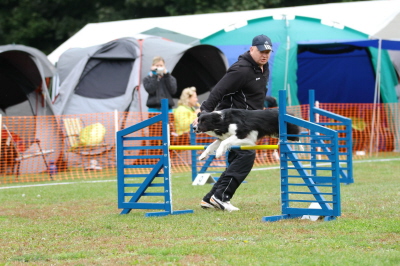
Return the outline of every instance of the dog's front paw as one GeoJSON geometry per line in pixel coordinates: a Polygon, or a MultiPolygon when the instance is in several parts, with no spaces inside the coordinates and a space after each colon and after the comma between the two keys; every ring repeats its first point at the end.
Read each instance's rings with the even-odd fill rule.
{"type": "Polygon", "coordinates": [[[222,149],[218,149],[216,152],[215,158],[217,158],[217,159],[221,157],[221,156],[225,154],[226,150],[222,149]]]}
{"type": "Polygon", "coordinates": [[[198,159],[201,160],[203,160],[207,157],[208,153],[207,152],[203,152],[199,157],[198,159]]]}

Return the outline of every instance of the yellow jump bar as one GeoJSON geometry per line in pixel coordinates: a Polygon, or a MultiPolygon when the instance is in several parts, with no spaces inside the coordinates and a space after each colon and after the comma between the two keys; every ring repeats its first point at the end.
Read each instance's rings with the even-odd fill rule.
{"type": "MultiPolygon", "coordinates": [[[[279,145],[257,145],[253,146],[232,146],[231,149],[250,150],[254,150],[273,149],[279,149],[279,145]]],[[[190,146],[170,145],[169,148],[171,150],[204,150],[208,147],[207,146],[195,145],[190,146]]]]}

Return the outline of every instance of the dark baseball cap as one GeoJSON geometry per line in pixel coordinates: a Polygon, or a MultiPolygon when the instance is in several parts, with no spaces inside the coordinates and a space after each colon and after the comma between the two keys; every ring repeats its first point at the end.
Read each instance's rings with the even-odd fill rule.
{"type": "Polygon", "coordinates": [[[256,46],[257,47],[259,51],[271,50],[272,52],[272,43],[270,38],[264,35],[259,35],[255,37],[254,37],[252,42],[252,46],[256,46]]]}

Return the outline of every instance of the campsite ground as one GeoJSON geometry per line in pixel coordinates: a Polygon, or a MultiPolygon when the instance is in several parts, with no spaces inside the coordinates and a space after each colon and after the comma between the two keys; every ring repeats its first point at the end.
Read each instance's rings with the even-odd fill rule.
{"type": "Polygon", "coordinates": [[[57,181],[45,186],[28,186],[50,183],[10,184],[0,185],[0,229],[2,233],[0,240],[0,265],[115,265],[347,265],[400,265],[400,215],[398,209],[400,202],[399,179],[400,157],[389,160],[359,161],[354,162],[355,184],[342,186],[342,215],[335,221],[330,222],[302,220],[287,220],[271,223],[262,222],[261,217],[280,214],[279,173],[276,169],[252,172],[247,182],[241,186],[232,202],[242,209],[234,213],[199,209],[198,203],[204,193],[210,189],[209,185],[192,187],[189,174],[173,174],[173,188],[174,210],[194,209],[194,213],[190,214],[153,218],[144,217],[145,210],[132,210],[128,215],[120,215],[117,206],[117,192],[115,179],[99,177],[95,180],[75,180],[59,182],[65,184],[55,185],[57,181]]]}

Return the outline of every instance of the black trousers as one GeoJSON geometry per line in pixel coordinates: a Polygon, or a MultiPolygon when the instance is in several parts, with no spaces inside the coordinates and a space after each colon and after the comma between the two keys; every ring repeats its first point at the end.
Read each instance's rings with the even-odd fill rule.
{"type": "Polygon", "coordinates": [[[237,189],[240,185],[245,179],[250,172],[253,166],[256,155],[256,152],[253,150],[230,150],[228,156],[229,167],[223,172],[217,182],[213,186],[210,192],[202,199],[208,202],[212,195],[223,201],[230,201],[237,189]]]}

